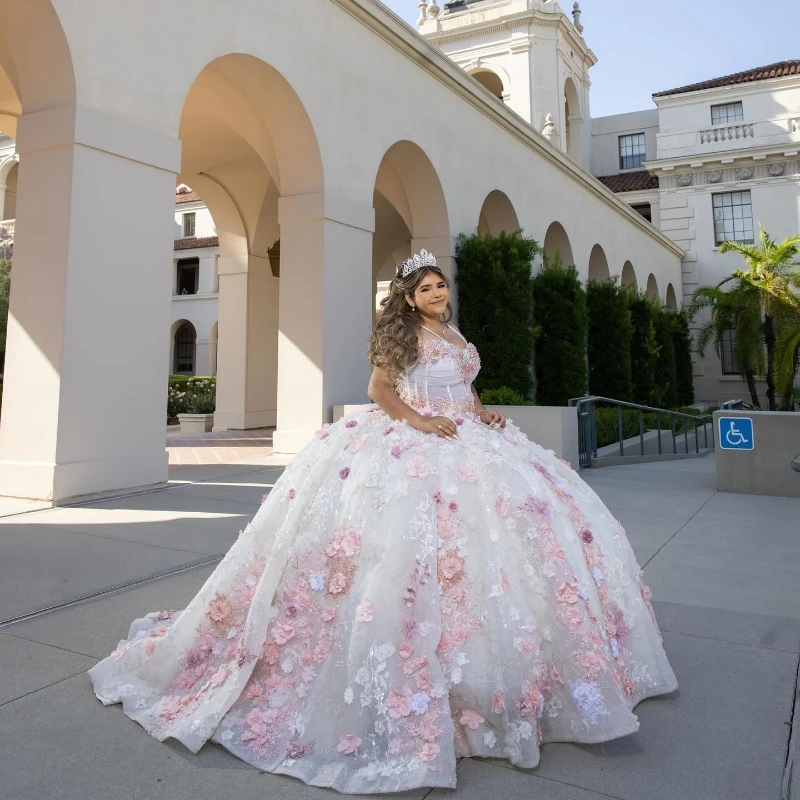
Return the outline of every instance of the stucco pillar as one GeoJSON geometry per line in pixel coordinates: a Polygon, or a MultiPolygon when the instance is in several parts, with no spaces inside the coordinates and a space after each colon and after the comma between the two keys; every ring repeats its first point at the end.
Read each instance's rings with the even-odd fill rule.
{"type": "Polygon", "coordinates": [[[310,441],[320,424],[332,419],[332,405],[368,402],[366,392],[370,371],[365,355],[373,316],[372,239],[375,209],[321,193],[282,197],[278,203],[281,234],[281,262],[278,402],[278,424],[274,439],[275,452],[295,453],[310,441]]]}
{"type": "Polygon", "coordinates": [[[217,290],[217,256],[215,253],[210,255],[204,255],[199,257],[198,294],[214,294],[217,290]]]}
{"type": "Polygon", "coordinates": [[[0,438],[0,492],[6,495],[60,501],[80,495],[160,483],[166,480],[165,426],[167,361],[163,338],[170,322],[169,254],[173,248],[174,186],[180,159],[179,140],[141,127],[130,120],[83,107],[63,106],[22,116],[18,125],[18,149],[21,154],[14,262],[0,438]],[[120,247],[119,232],[129,229],[135,219],[137,234],[120,247]],[[106,186],[125,187],[109,204],[106,186]]]}
{"type": "Polygon", "coordinates": [[[219,259],[219,329],[217,349],[217,408],[214,419],[214,430],[240,430],[272,426],[276,424],[277,393],[278,293],[279,278],[274,278],[268,258],[244,254],[222,254],[219,259]]]}

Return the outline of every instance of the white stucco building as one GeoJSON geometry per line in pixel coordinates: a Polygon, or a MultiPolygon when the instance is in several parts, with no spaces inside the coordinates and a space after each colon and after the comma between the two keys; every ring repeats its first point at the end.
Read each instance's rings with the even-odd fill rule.
{"type": "MultiPolygon", "coordinates": [[[[16,140],[19,163],[0,162],[6,218],[14,204],[15,250],[0,446],[0,494],[58,500],[99,491],[157,484],[166,478],[163,425],[166,375],[173,370],[218,373],[217,430],[275,425],[276,450],[295,453],[331,415],[332,405],[364,401],[368,372],[364,349],[377,294],[399,261],[425,246],[451,275],[456,238],[461,232],[523,229],[588,279],[615,276],[674,306],[714,262],[707,226],[717,190],[749,189],[752,208],[768,208],[767,191],[782,193],[780,224],[756,215],[777,237],[797,228],[794,74],[755,79],[728,101],[725,87],[698,87],[660,96],[656,112],[592,121],[589,70],[595,62],[576,7],[570,15],[553,0],[457,0],[441,9],[433,1],[421,7],[420,36],[375,0],[298,0],[290,5],[254,0],[175,0],[157,7],[159,37],[152,36],[152,13],[120,0],[109,0],[91,10],[67,0],[9,0],[0,27],[0,130],[16,140]],[[127,367],[115,377],[115,403],[107,401],[107,367],[117,362],[127,367]],[[717,126],[703,116],[728,103],[743,102],[717,126]],[[136,219],[136,233],[120,248],[119,233],[136,219]],[[174,194],[182,183],[197,193],[174,194]],[[191,49],[173,47],[190,38],[191,49]]],[[[719,231],[729,216],[722,202],[719,231]]]]}

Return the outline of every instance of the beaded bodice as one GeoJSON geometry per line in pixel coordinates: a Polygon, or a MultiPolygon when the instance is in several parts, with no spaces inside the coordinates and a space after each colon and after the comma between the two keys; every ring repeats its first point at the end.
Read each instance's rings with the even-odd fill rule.
{"type": "Polygon", "coordinates": [[[451,417],[476,417],[472,385],[480,370],[480,360],[476,347],[470,343],[463,345],[440,338],[422,341],[419,347],[419,361],[403,373],[397,385],[398,396],[418,412],[451,417]]]}

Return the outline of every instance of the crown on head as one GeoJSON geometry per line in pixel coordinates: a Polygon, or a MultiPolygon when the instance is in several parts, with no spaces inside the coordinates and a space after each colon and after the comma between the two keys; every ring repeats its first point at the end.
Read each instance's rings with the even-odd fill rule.
{"type": "Polygon", "coordinates": [[[436,259],[434,255],[423,248],[418,255],[417,253],[411,258],[399,265],[398,271],[402,278],[406,278],[412,273],[421,268],[426,267],[436,266],[436,259]]]}

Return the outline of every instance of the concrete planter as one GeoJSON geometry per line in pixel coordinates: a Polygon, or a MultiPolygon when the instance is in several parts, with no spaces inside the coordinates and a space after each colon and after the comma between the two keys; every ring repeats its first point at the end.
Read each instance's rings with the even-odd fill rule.
{"type": "Polygon", "coordinates": [[[178,417],[180,424],[180,432],[184,435],[211,432],[213,424],[214,414],[179,414],[178,417]]]}
{"type": "MultiPolygon", "coordinates": [[[[577,412],[576,408],[529,406],[488,406],[488,408],[495,409],[514,422],[527,437],[548,450],[553,450],[558,458],[568,461],[574,469],[578,470],[579,454],[577,412]]],[[[333,422],[364,406],[356,404],[350,405],[336,405],[333,409],[333,422]]]]}
{"type": "Polygon", "coordinates": [[[578,470],[579,452],[577,409],[572,407],[514,406],[492,406],[486,407],[498,411],[513,422],[529,439],[546,449],[554,451],[557,457],[570,463],[574,469],[578,470]]]}

